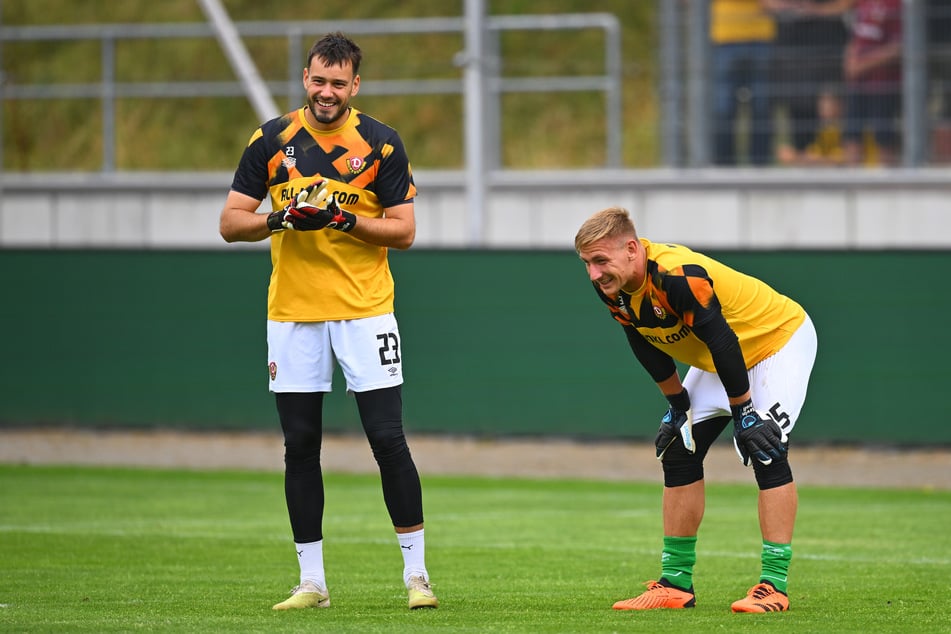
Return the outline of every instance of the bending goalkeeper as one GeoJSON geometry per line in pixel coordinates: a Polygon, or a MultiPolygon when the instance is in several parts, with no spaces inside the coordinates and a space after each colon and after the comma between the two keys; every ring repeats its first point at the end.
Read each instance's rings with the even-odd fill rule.
{"type": "Polygon", "coordinates": [[[597,294],[623,328],[634,355],[656,383],[670,405],[656,434],[656,458],[661,461],[664,477],[662,512],[664,533],[660,578],[646,583],[646,592],[613,605],[618,610],[695,607],[696,599],[693,578],[697,536],[705,508],[704,458],[710,446],[727,427],[731,427],[735,449],[743,464],[751,467],[759,489],[758,504],[762,541],[760,577],[744,597],[732,603],[733,612],[770,612],[788,610],[788,576],[798,495],[788,459],[788,439],[803,406],[817,347],[816,331],[802,306],[760,281],[680,245],[654,243],[638,236],[627,211],[616,207],[597,212],[582,224],[574,244],[597,294]],[[682,381],[674,360],[690,365],[682,381]]]}

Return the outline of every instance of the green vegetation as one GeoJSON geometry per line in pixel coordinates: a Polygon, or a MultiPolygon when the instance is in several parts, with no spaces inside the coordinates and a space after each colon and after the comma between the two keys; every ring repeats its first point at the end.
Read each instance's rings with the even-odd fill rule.
{"type": "MultiPolygon", "coordinates": [[[[211,98],[124,98],[117,101],[116,162],[120,170],[232,170],[258,118],[245,98],[211,98]]],[[[516,169],[594,167],[605,165],[604,99],[601,92],[511,93],[503,96],[501,160],[505,166],[516,169]]],[[[616,15],[623,26],[623,164],[629,167],[654,165],[657,161],[657,108],[653,74],[656,45],[655,0],[491,0],[486,3],[488,15],[603,12],[616,15]]],[[[99,99],[8,100],[3,114],[4,166],[11,171],[98,170],[102,168],[102,107],[99,99]]],[[[457,169],[464,163],[463,102],[460,95],[358,96],[354,105],[400,130],[416,168],[457,169]]],[[[235,81],[234,75],[215,39],[183,39],[137,40],[116,39],[116,80],[122,82],[188,81],[235,81]]],[[[501,39],[503,77],[599,75],[605,71],[603,35],[599,29],[580,31],[508,31],[501,39]]],[[[78,2],[71,0],[38,0],[2,3],[0,19],[2,26],[204,21],[199,3],[193,0],[78,2]]],[[[463,35],[434,33],[410,36],[355,36],[366,54],[361,73],[365,86],[384,79],[462,79],[462,70],[454,64],[454,56],[464,48],[463,35]]],[[[5,44],[2,56],[3,73],[12,84],[98,83],[102,73],[99,40],[5,44]]],[[[369,1],[343,4],[339,13],[308,15],[307,20],[342,20],[461,16],[464,3],[435,3],[423,0],[397,2],[369,1]]],[[[288,81],[288,44],[283,38],[254,38],[245,42],[263,77],[269,81],[288,81]]],[[[233,20],[300,20],[301,4],[263,3],[253,0],[224,0],[233,20]]],[[[285,110],[297,105],[278,97],[278,106],[285,110]]]]}
{"type": "Polygon", "coordinates": [[[300,613],[275,613],[269,608],[297,582],[297,569],[284,507],[280,474],[266,473],[0,466],[0,631],[61,632],[175,631],[180,632],[346,632],[439,631],[470,632],[761,631],[764,627],[783,632],[947,631],[947,594],[951,570],[947,526],[951,520],[951,492],[803,488],[791,583],[792,610],[787,614],[733,615],[728,606],[756,581],[759,548],[754,486],[711,486],[695,578],[699,605],[690,611],[613,612],[612,602],[640,592],[640,583],[659,573],[660,507],[659,484],[446,477],[423,477],[427,512],[427,562],[442,605],[437,611],[407,611],[399,556],[375,476],[328,474],[325,555],[333,607],[300,613]]]}

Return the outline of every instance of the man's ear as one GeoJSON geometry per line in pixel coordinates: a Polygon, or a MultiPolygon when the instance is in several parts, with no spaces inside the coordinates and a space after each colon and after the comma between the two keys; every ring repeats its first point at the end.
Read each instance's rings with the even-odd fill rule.
{"type": "Polygon", "coordinates": [[[632,238],[627,241],[626,245],[628,254],[632,260],[637,254],[640,247],[640,242],[636,239],[632,238]]]}

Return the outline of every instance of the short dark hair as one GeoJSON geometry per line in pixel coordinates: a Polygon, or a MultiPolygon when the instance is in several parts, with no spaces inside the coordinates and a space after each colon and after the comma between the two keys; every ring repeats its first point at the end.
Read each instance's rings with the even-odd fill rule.
{"type": "Polygon", "coordinates": [[[307,63],[308,68],[315,56],[329,66],[344,66],[346,62],[350,62],[354,75],[358,74],[360,64],[362,60],[362,52],[359,46],[340,31],[327,34],[313,44],[308,54],[307,63]]]}

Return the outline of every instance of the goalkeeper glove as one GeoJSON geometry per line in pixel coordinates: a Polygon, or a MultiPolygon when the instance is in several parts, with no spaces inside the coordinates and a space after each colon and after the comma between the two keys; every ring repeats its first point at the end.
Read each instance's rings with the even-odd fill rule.
{"type": "Polygon", "coordinates": [[[273,231],[288,229],[303,231],[319,230],[328,227],[347,232],[351,230],[356,223],[356,215],[337,206],[335,195],[329,193],[328,181],[320,180],[305,188],[299,193],[294,201],[281,210],[274,212],[268,216],[267,225],[273,231]]]}
{"type": "Polygon", "coordinates": [[[329,192],[327,180],[321,183],[316,183],[309,188],[313,193],[308,192],[305,202],[290,209],[288,213],[289,219],[296,230],[318,230],[327,227],[336,229],[340,231],[349,232],[356,225],[356,215],[339,207],[336,201],[336,195],[329,192]]]}
{"type": "Polygon", "coordinates": [[[768,465],[775,459],[779,459],[784,456],[787,450],[786,445],[788,438],[786,434],[778,424],[766,414],[755,410],[750,399],[744,403],[731,406],[734,423],[734,433],[733,438],[736,451],[744,466],[749,466],[751,462],[751,456],[763,464],[768,465]]]}
{"type": "Polygon", "coordinates": [[[266,221],[267,227],[272,233],[282,231],[286,228],[292,228],[289,224],[285,224],[285,216],[292,205],[288,205],[284,209],[272,212],[268,215],[266,221]]]}
{"type": "MultiPolygon", "coordinates": [[[[267,218],[267,227],[273,232],[281,231],[287,229],[305,230],[323,228],[321,227],[312,227],[308,228],[306,221],[302,220],[295,224],[292,210],[296,210],[300,207],[306,207],[311,206],[306,202],[311,193],[318,185],[325,184],[325,181],[318,181],[302,189],[292,201],[282,209],[270,213],[267,218]]],[[[314,210],[315,214],[317,210],[315,206],[314,210]]],[[[303,216],[307,216],[306,211],[303,216]]]]}
{"type": "Polygon", "coordinates": [[[695,446],[692,431],[693,420],[688,391],[684,389],[680,394],[667,396],[670,407],[663,417],[655,440],[656,456],[658,460],[662,460],[666,451],[679,435],[683,441],[684,446],[690,454],[695,452],[695,446]]]}

